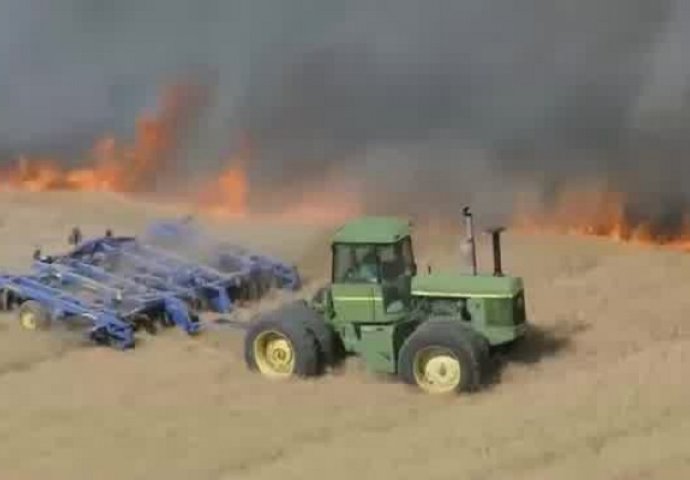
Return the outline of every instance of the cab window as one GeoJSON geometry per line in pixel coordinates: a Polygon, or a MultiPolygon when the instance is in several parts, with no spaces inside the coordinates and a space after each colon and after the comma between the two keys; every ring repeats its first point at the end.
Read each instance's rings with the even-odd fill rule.
{"type": "Polygon", "coordinates": [[[378,251],[381,267],[382,276],[383,280],[394,280],[404,275],[414,275],[414,265],[415,265],[410,238],[406,238],[394,244],[379,246],[378,251]]]}
{"type": "Polygon", "coordinates": [[[413,275],[415,274],[415,261],[411,241],[410,237],[405,237],[402,241],[400,245],[402,255],[406,270],[406,274],[413,275]]]}
{"type": "Polygon", "coordinates": [[[352,245],[340,244],[334,246],[333,257],[333,283],[377,283],[379,280],[379,264],[375,246],[371,245],[352,245]]]}
{"type": "Polygon", "coordinates": [[[348,272],[354,265],[354,258],[352,254],[351,247],[347,245],[336,245],[333,249],[333,264],[332,268],[333,276],[332,280],[334,283],[343,282],[348,272]]]}
{"type": "Polygon", "coordinates": [[[382,280],[387,281],[394,280],[400,276],[404,271],[404,266],[399,246],[399,244],[382,245],[378,247],[378,253],[381,264],[382,280]]]}

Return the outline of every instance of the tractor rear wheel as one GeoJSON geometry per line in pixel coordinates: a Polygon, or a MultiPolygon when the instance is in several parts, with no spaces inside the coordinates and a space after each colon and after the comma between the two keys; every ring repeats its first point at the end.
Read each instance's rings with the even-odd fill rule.
{"type": "Polygon", "coordinates": [[[408,384],[415,385],[427,394],[444,394],[477,391],[481,381],[483,355],[479,350],[471,336],[474,332],[468,330],[455,321],[430,321],[423,324],[407,338],[401,348],[398,363],[399,376],[408,384]]]}
{"type": "Polygon", "coordinates": [[[32,300],[24,301],[18,310],[18,318],[21,327],[27,330],[47,330],[50,326],[50,314],[39,302],[32,300]]]}
{"type": "Polygon", "coordinates": [[[285,315],[291,318],[299,318],[306,326],[316,339],[318,348],[318,367],[319,373],[323,373],[326,368],[337,364],[344,355],[342,345],[332,327],[325,322],[320,315],[316,312],[302,299],[284,307],[280,310],[281,314],[285,315]]]}
{"type": "Polygon", "coordinates": [[[245,336],[244,349],[245,362],[250,370],[257,371],[270,379],[285,379],[291,377],[306,377],[316,375],[319,367],[317,342],[315,336],[299,318],[267,316],[250,326],[245,336]]]}

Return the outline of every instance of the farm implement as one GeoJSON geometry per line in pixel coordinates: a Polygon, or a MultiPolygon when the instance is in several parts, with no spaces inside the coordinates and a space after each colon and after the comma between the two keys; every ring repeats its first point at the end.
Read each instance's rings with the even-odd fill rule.
{"type": "Polygon", "coordinates": [[[197,261],[206,266],[224,273],[232,273],[241,270],[247,270],[251,271],[252,278],[259,295],[268,289],[273,287],[282,289],[295,291],[301,288],[301,279],[296,268],[274,257],[250,251],[244,247],[226,242],[219,242],[214,240],[197,225],[193,224],[189,218],[178,221],[158,222],[150,225],[143,235],[144,240],[150,244],[171,252],[176,252],[193,261],[197,261]]]}
{"type": "Polygon", "coordinates": [[[125,286],[129,289],[137,288],[143,291],[156,292],[160,294],[170,294],[183,301],[192,310],[198,310],[198,298],[193,289],[180,287],[165,282],[162,278],[144,274],[134,275],[130,277],[119,276],[109,272],[105,269],[76,259],[67,257],[52,260],[38,257],[31,268],[37,271],[49,271],[56,268],[68,269],[74,273],[98,282],[120,288],[125,286]]]}
{"type": "Polygon", "coordinates": [[[59,265],[98,282],[141,285],[149,289],[174,296],[184,301],[195,311],[231,312],[238,301],[259,299],[271,287],[295,290],[300,288],[300,280],[296,269],[272,258],[250,252],[240,247],[219,243],[201,245],[199,241],[201,234],[195,235],[196,228],[185,222],[163,222],[151,225],[142,240],[134,237],[114,236],[109,232],[104,236],[80,242],[80,234],[73,234],[72,242],[78,245],[65,255],[44,256],[37,252],[35,266],[59,265]]]}
{"type": "Polygon", "coordinates": [[[45,264],[62,265],[85,274],[107,276],[130,280],[165,293],[174,293],[189,300],[194,308],[200,310],[210,310],[226,314],[233,308],[232,293],[241,287],[242,276],[227,276],[208,271],[202,267],[185,262],[160,251],[141,244],[134,237],[100,237],[82,243],[74,250],[63,256],[38,256],[36,261],[45,264]]]}
{"type": "Polygon", "coordinates": [[[153,289],[128,279],[114,276],[96,268],[91,268],[87,265],[77,265],[73,268],[62,264],[48,264],[40,262],[35,262],[32,267],[36,275],[50,278],[55,277],[62,281],[61,286],[69,288],[72,284],[92,292],[98,292],[103,298],[113,298],[122,305],[133,305],[138,313],[132,318],[136,329],[142,326],[154,334],[157,326],[176,326],[190,335],[198,333],[201,327],[198,316],[189,306],[189,304],[172,293],[153,289]],[[142,310],[138,305],[145,306],[142,310]]]}
{"type": "Polygon", "coordinates": [[[153,333],[158,323],[164,326],[178,325],[190,334],[198,332],[198,318],[190,314],[184,303],[175,297],[153,293],[129,286],[100,283],[61,267],[48,268],[44,266],[27,275],[0,275],[0,310],[17,310],[20,325],[26,330],[47,330],[59,321],[78,326],[86,324],[88,338],[92,341],[122,349],[133,348],[135,343],[134,333],[142,327],[153,333]]]}

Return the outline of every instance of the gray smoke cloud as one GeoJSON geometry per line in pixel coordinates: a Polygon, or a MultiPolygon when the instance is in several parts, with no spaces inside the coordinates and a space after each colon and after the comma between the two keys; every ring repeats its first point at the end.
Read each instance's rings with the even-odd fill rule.
{"type": "Polygon", "coordinates": [[[251,200],[260,208],[270,209],[318,182],[335,167],[341,174],[361,178],[365,197],[374,210],[456,212],[462,203],[473,202],[492,215],[510,211],[510,192],[522,188],[523,179],[542,188],[545,203],[562,182],[589,176],[608,178],[631,193],[630,218],[654,219],[662,229],[674,229],[690,200],[690,191],[683,180],[690,173],[688,95],[690,91],[690,56],[684,47],[690,39],[690,3],[682,0],[394,0],[305,0],[290,2],[246,0],[121,0],[117,2],[90,0],[7,0],[0,5],[0,157],[8,158],[20,151],[61,151],[68,160],[105,130],[130,135],[137,112],[154,105],[161,84],[193,71],[213,72],[214,97],[185,149],[179,168],[188,171],[212,171],[234,147],[233,135],[242,130],[251,134],[256,150],[250,169],[251,180],[261,194],[251,200]]]}

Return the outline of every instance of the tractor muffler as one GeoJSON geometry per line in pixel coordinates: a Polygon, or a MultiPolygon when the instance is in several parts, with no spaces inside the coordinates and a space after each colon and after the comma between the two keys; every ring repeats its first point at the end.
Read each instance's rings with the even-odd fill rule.
{"type": "Polygon", "coordinates": [[[500,234],[505,230],[505,227],[496,227],[487,230],[487,233],[491,235],[492,239],[493,254],[494,260],[494,269],[493,276],[503,276],[501,254],[500,234]]]}

